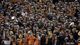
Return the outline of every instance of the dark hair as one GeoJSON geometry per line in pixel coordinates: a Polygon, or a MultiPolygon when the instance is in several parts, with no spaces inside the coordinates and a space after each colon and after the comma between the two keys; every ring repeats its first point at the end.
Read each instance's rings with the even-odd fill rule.
{"type": "Polygon", "coordinates": [[[7,38],[6,36],[5,40],[9,40],[8,36],[7,38]]]}

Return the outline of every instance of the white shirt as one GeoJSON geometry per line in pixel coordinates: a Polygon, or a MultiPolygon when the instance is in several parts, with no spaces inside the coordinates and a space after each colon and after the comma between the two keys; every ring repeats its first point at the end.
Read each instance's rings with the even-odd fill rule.
{"type": "Polygon", "coordinates": [[[4,45],[10,45],[11,42],[7,40],[4,40],[4,45]]]}

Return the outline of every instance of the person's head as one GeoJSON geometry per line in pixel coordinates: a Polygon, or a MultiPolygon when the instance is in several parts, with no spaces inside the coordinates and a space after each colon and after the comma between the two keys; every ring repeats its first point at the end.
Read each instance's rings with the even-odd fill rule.
{"type": "Polygon", "coordinates": [[[76,32],[76,28],[74,28],[73,27],[72,32],[76,32]]]}
{"type": "Polygon", "coordinates": [[[12,41],[15,42],[16,41],[15,37],[12,37],[12,41]]]}
{"type": "Polygon", "coordinates": [[[29,35],[33,35],[32,31],[31,30],[29,31],[28,32],[29,35]]]}
{"type": "Polygon", "coordinates": [[[9,37],[6,37],[5,40],[9,40],[9,37]]]}
{"type": "Polygon", "coordinates": [[[73,40],[73,35],[72,34],[69,35],[71,40],[72,38],[73,40]]]}

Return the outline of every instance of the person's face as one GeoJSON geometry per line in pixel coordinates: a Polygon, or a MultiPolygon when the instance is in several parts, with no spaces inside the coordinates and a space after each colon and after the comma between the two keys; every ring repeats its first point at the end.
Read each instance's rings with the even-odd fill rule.
{"type": "Polygon", "coordinates": [[[73,39],[73,37],[74,36],[70,35],[70,39],[73,39]]]}
{"type": "Polygon", "coordinates": [[[76,30],[76,28],[73,28],[72,31],[75,32],[76,30]]]}

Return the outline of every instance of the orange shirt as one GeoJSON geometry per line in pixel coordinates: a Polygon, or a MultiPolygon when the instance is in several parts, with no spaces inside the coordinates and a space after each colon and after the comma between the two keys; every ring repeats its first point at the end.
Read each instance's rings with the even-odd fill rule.
{"type": "Polygon", "coordinates": [[[28,45],[28,42],[29,38],[28,40],[29,35],[27,33],[26,38],[26,44],[28,45]]]}
{"type": "Polygon", "coordinates": [[[38,38],[36,38],[34,44],[35,45],[39,45],[39,42],[38,38]]]}
{"type": "Polygon", "coordinates": [[[33,45],[34,43],[34,38],[35,40],[34,36],[29,35],[27,38],[27,44],[29,45],[33,45]]]}

